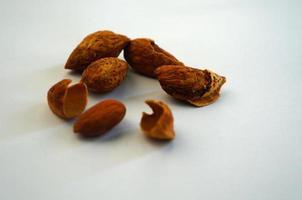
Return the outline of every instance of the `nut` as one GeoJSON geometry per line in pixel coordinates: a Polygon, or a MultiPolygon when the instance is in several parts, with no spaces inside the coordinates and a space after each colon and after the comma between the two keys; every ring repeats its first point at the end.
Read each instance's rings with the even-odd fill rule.
{"type": "Polygon", "coordinates": [[[86,106],[87,102],[87,89],[84,83],[78,83],[69,87],[68,86],[72,81],[69,79],[65,79],[61,81],[52,86],[48,92],[47,98],[48,100],[48,104],[53,113],[58,116],[64,119],[69,119],[74,117],[77,116],[83,112],[86,106]]]}
{"type": "Polygon", "coordinates": [[[90,64],[84,71],[82,75],[82,82],[84,82],[87,86],[89,90],[94,92],[101,93],[110,91],[119,86],[121,82],[125,79],[127,72],[128,68],[128,64],[124,61],[114,57],[109,57],[111,58],[103,58],[96,61],[90,64]]]}
{"type": "Polygon", "coordinates": [[[85,37],[82,41],[73,51],[69,57],[66,64],[65,63],[65,68],[68,69],[83,71],[89,64],[101,58],[108,57],[117,57],[125,46],[127,45],[130,40],[126,36],[117,34],[113,32],[109,31],[99,31],[89,35],[85,37]]]}
{"type": "Polygon", "coordinates": [[[157,46],[153,40],[144,38],[138,38],[140,39],[135,39],[130,42],[126,47],[124,50],[124,57],[131,67],[139,73],[149,77],[155,77],[154,70],[158,67],[164,65],[184,65],[179,61],[174,57],[174,56],[157,46]]]}
{"type": "Polygon", "coordinates": [[[113,99],[109,99],[101,102],[95,105],[79,116],[78,120],[75,122],[74,127],[74,132],[80,134],[81,136],[88,137],[92,137],[102,135],[104,134],[111,129],[121,121],[125,115],[126,111],[126,107],[122,103],[118,101],[113,99]]]}
{"type": "Polygon", "coordinates": [[[222,86],[226,81],[226,78],[208,70],[202,70],[189,67],[181,66],[175,66],[167,65],[157,68],[156,72],[155,72],[159,81],[161,86],[168,94],[177,99],[186,101],[197,107],[204,106],[208,105],[216,101],[220,97],[219,93],[222,86]]]}
{"type": "Polygon", "coordinates": [[[148,100],[144,102],[149,105],[153,111],[153,113],[152,114],[148,114],[144,112],[140,123],[141,128],[145,134],[147,136],[154,139],[163,140],[170,140],[174,139],[175,135],[173,125],[173,116],[171,111],[168,106],[168,105],[161,101],[149,100],[148,100]]]}

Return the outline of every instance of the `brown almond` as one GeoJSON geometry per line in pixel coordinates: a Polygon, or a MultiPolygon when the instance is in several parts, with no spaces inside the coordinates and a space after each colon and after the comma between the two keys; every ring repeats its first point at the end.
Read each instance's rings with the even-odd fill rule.
{"type": "Polygon", "coordinates": [[[126,111],[126,108],[123,103],[113,99],[108,99],[110,100],[105,100],[95,105],[89,109],[81,115],[79,117],[75,123],[74,126],[74,132],[79,134],[82,136],[87,137],[91,137],[103,135],[115,126],[122,120],[125,115],[126,111]]]}
{"type": "Polygon", "coordinates": [[[155,77],[154,70],[158,67],[164,65],[184,65],[179,61],[172,55],[158,46],[153,40],[145,38],[139,38],[137,39],[131,40],[131,42],[125,47],[124,52],[124,56],[126,60],[133,69],[139,73],[149,77],[155,77]]]}
{"type": "Polygon", "coordinates": [[[87,102],[87,89],[84,83],[78,83],[69,87],[67,86],[71,83],[71,79],[65,79],[61,81],[52,86],[48,92],[47,96],[48,104],[53,113],[58,116],[65,119],[69,119],[74,117],[77,116],[83,112],[86,106],[87,102]]]}
{"type": "Polygon", "coordinates": [[[173,97],[177,99],[186,101],[190,103],[195,106],[205,106],[210,104],[214,102],[218,99],[220,95],[219,93],[222,86],[226,81],[226,78],[208,70],[202,70],[194,68],[182,66],[175,66],[168,65],[157,68],[156,73],[158,79],[163,90],[173,97]]]}
{"type": "Polygon", "coordinates": [[[145,134],[147,136],[154,139],[163,140],[170,140],[174,139],[175,135],[174,129],[173,126],[174,121],[172,113],[168,106],[168,105],[161,101],[150,100],[146,100],[148,101],[145,101],[151,108],[153,112],[152,114],[148,114],[144,112],[140,123],[141,128],[145,134]]]}
{"type": "Polygon", "coordinates": [[[107,92],[112,90],[119,86],[126,76],[128,68],[128,64],[124,61],[114,57],[109,57],[111,58],[103,58],[96,61],[90,64],[84,71],[82,75],[82,82],[84,82],[87,86],[89,90],[94,92],[101,93],[107,92]]]}
{"type": "Polygon", "coordinates": [[[85,37],[82,41],[73,51],[66,62],[65,67],[67,69],[83,71],[89,64],[101,58],[108,57],[118,57],[118,56],[122,50],[128,43],[130,41],[129,38],[123,35],[117,34],[111,31],[98,31],[85,37]]]}

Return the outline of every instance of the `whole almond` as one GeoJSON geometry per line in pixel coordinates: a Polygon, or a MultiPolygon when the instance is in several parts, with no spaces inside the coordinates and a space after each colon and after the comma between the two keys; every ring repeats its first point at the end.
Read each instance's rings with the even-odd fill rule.
{"type": "Polygon", "coordinates": [[[117,58],[111,57],[109,58],[103,58],[96,61],[90,64],[84,71],[82,75],[82,82],[84,82],[87,86],[89,90],[94,92],[101,93],[107,92],[110,91],[119,86],[126,76],[128,68],[128,64],[124,61],[117,58]]]}
{"type": "Polygon", "coordinates": [[[86,137],[90,137],[102,135],[109,131],[111,129],[121,121],[125,115],[126,111],[126,108],[123,103],[113,99],[108,99],[110,100],[105,100],[97,104],[89,109],[81,115],[79,117],[75,123],[74,126],[74,132],[86,137]]]}
{"type": "Polygon", "coordinates": [[[154,70],[158,67],[164,65],[184,65],[179,61],[172,55],[158,46],[153,40],[145,38],[139,38],[137,39],[131,40],[131,41],[126,47],[124,51],[124,56],[126,60],[133,69],[139,73],[149,77],[155,77],[154,70]]]}
{"type": "Polygon", "coordinates": [[[89,64],[101,58],[108,57],[117,57],[123,49],[128,43],[130,41],[128,37],[109,31],[98,31],[85,37],[82,41],[73,51],[66,62],[65,67],[67,69],[83,71],[89,64]]]}
{"type": "Polygon", "coordinates": [[[220,95],[219,93],[222,86],[226,81],[225,77],[219,75],[215,73],[208,70],[202,70],[194,68],[182,66],[175,66],[167,65],[157,68],[156,72],[155,72],[162,88],[170,95],[177,99],[186,101],[190,103],[195,106],[205,106],[210,104],[214,102],[218,99],[220,95]]]}

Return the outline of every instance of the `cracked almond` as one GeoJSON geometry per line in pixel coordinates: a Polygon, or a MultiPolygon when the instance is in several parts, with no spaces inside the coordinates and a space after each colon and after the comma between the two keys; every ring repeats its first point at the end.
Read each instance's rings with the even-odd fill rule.
{"type": "Polygon", "coordinates": [[[207,105],[211,104],[217,100],[220,95],[220,90],[222,86],[226,81],[226,78],[206,69],[202,70],[194,68],[182,66],[176,66],[166,65],[158,68],[155,72],[162,88],[170,95],[175,98],[181,100],[186,101],[193,105],[198,107],[207,105]]]}
{"type": "Polygon", "coordinates": [[[151,108],[153,112],[152,114],[148,114],[144,112],[143,113],[140,124],[141,128],[145,134],[147,136],[154,139],[163,140],[170,140],[174,139],[175,135],[174,129],[173,125],[174,121],[172,113],[168,105],[161,101],[149,100],[145,101],[145,103],[149,105],[151,108]]]}
{"type": "Polygon", "coordinates": [[[50,89],[47,94],[48,104],[53,113],[58,116],[64,119],[69,119],[77,116],[83,112],[86,106],[87,102],[87,89],[84,83],[78,83],[69,87],[68,86],[72,81],[69,79],[65,79],[53,85],[50,89]]]}

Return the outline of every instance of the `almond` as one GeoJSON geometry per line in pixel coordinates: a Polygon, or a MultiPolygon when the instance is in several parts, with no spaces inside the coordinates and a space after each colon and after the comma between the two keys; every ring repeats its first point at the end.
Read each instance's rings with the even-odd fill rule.
{"type": "Polygon", "coordinates": [[[214,102],[218,99],[220,95],[219,93],[222,86],[226,81],[225,77],[217,75],[217,74],[206,69],[202,70],[194,68],[182,66],[175,66],[168,65],[157,68],[156,73],[158,79],[163,90],[173,97],[177,99],[186,101],[190,103],[195,106],[205,106],[210,104],[214,102]]]}
{"type": "Polygon", "coordinates": [[[123,103],[113,99],[108,99],[110,100],[105,100],[95,105],[89,109],[81,115],[79,117],[75,123],[74,126],[74,132],[79,134],[82,136],[87,137],[91,137],[103,135],[111,129],[121,121],[125,115],[126,111],[126,108],[123,103]]]}
{"type": "Polygon", "coordinates": [[[82,75],[82,82],[84,82],[87,86],[89,90],[94,92],[101,93],[107,92],[112,90],[119,86],[126,76],[128,68],[128,64],[124,61],[117,58],[111,57],[109,58],[103,58],[96,61],[90,64],[84,71],[82,75]]]}
{"type": "Polygon", "coordinates": [[[74,117],[77,116],[83,112],[86,106],[87,102],[87,89],[85,85],[86,84],[80,83],[76,84],[70,87],[67,86],[71,83],[71,79],[65,79],[57,83],[49,89],[47,96],[48,102],[48,104],[53,113],[58,116],[65,119],[69,119],[74,117]]]}
{"type": "Polygon", "coordinates": [[[145,101],[151,108],[153,112],[152,114],[148,114],[144,112],[140,123],[141,128],[145,134],[147,136],[154,139],[163,140],[170,140],[174,139],[175,135],[173,124],[174,121],[172,113],[168,106],[168,105],[161,101],[150,100],[146,100],[148,101],[145,101]]]}
{"type": "Polygon", "coordinates": [[[139,38],[137,39],[131,40],[131,41],[126,47],[124,51],[124,56],[126,60],[133,69],[139,73],[146,76],[155,78],[154,70],[158,67],[164,65],[184,65],[179,61],[172,55],[158,46],[153,40],[145,38],[139,38]]]}
{"type": "Polygon", "coordinates": [[[122,50],[128,43],[130,41],[128,37],[109,31],[98,31],[85,37],[82,41],[73,51],[66,62],[65,67],[67,69],[83,71],[89,64],[101,58],[108,57],[118,57],[118,56],[122,50]]]}

